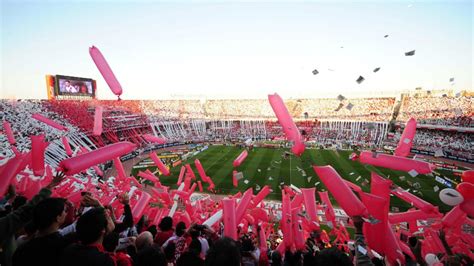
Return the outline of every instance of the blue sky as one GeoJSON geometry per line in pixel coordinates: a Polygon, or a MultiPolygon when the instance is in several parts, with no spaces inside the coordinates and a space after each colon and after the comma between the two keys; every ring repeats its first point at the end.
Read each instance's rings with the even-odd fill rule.
{"type": "Polygon", "coordinates": [[[1,1],[1,77],[0,98],[46,98],[44,74],[59,74],[97,79],[99,98],[106,99],[114,98],[90,57],[87,48],[94,45],[102,51],[123,86],[123,99],[160,99],[190,97],[229,98],[260,98],[277,91],[285,98],[331,96],[341,93],[362,93],[412,89],[419,86],[429,89],[451,88],[455,90],[472,89],[473,57],[473,3],[469,1],[311,1],[300,2],[268,1],[263,2],[195,1],[163,2],[145,1],[1,1]],[[404,57],[404,51],[416,50],[415,57],[404,57]],[[361,84],[354,82],[360,74],[367,80],[361,84]],[[378,74],[371,73],[375,67],[382,67],[378,74]],[[310,71],[316,68],[320,73],[314,77],[310,71]],[[455,85],[448,83],[451,77],[455,77],[455,85]]]}

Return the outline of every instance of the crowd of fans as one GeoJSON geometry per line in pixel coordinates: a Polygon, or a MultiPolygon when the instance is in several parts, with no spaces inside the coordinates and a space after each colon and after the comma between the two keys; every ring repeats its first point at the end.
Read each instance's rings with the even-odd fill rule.
{"type": "MultiPolygon", "coordinates": [[[[431,152],[439,154],[440,157],[447,155],[451,155],[468,159],[474,159],[474,156],[472,151],[474,146],[474,139],[471,133],[426,129],[417,129],[413,144],[413,148],[418,150],[431,152]]],[[[398,129],[395,134],[393,140],[387,140],[387,143],[391,143],[395,147],[401,138],[402,130],[398,129]]]]}
{"type": "MultiPolygon", "coordinates": [[[[178,218],[167,216],[170,210],[146,213],[137,217],[133,214],[138,200],[131,186],[146,194],[146,186],[135,180],[112,178],[105,183],[99,182],[89,169],[82,175],[66,178],[60,171],[45,184],[46,177],[37,179],[29,168],[20,171],[0,200],[0,265],[237,265],[385,265],[384,258],[366,246],[362,229],[364,222],[359,216],[352,217],[349,223],[337,225],[331,224],[329,233],[321,228],[310,228],[302,247],[285,248],[283,234],[278,228],[282,211],[268,210],[263,204],[259,207],[270,216],[268,223],[238,224],[238,236],[234,239],[226,237],[223,223],[218,223],[216,227],[201,224],[221,207],[221,203],[202,201],[193,205],[187,201],[180,204],[178,218]],[[203,217],[182,218],[194,213],[199,204],[203,217]],[[348,225],[356,229],[351,237],[344,228],[348,225]]],[[[81,148],[92,149],[125,139],[144,145],[141,134],[154,132],[173,140],[187,140],[199,137],[205,140],[275,139],[283,136],[279,123],[266,120],[274,115],[266,100],[164,101],[29,101],[0,101],[0,119],[11,123],[17,144],[11,145],[4,134],[0,134],[0,174],[5,163],[17,153],[27,153],[31,148],[30,135],[44,134],[50,144],[46,152],[48,171],[52,174],[58,162],[67,157],[59,138],[67,135],[76,155],[81,148]],[[104,133],[99,137],[90,136],[95,108],[98,104],[104,107],[104,133]],[[30,117],[35,113],[39,113],[67,127],[68,132],[58,131],[30,117]],[[260,120],[245,120],[257,116],[260,120]],[[235,117],[222,121],[221,117],[235,117]],[[200,121],[195,116],[204,116],[200,121]]],[[[354,121],[325,121],[309,120],[296,122],[306,140],[322,144],[379,145],[387,133],[388,123],[373,123],[369,121],[387,121],[391,116],[394,102],[392,98],[335,101],[335,100],[287,100],[288,109],[293,116],[310,118],[316,113],[324,113],[326,119],[344,119],[351,117],[354,121]],[[342,102],[343,108],[335,110],[342,102]]],[[[473,141],[470,134],[419,129],[414,140],[414,148],[472,156],[473,141]]],[[[444,255],[439,257],[448,265],[472,265],[472,261],[462,248],[473,239],[468,236],[456,242],[449,242],[441,229],[438,236],[445,249],[444,255]],[[450,249],[456,243],[457,250],[450,249]]],[[[421,243],[414,235],[407,240],[400,228],[396,228],[397,237],[409,248],[403,251],[407,265],[427,265],[426,258],[422,256],[421,243]]],[[[464,115],[472,116],[472,103],[463,100],[459,106],[465,108],[464,115]]],[[[422,115],[411,113],[405,100],[402,114],[422,115]]],[[[426,105],[423,110],[438,110],[426,105]]],[[[167,189],[164,197],[170,200],[167,189]]],[[[297,214],[306,217],[306,212],[297,214]]],[[[398,141],[400,133],[393,140],[398,141]]],[[[321,203],[320,208],[328,208],[321,203]]]]}
{"type": "MultiPolygon", "coordinates": [[[[0,265],[52,265],[88,265],[92,266],[135,265],[177,266],[208,265],[243,265],[247,266],[264,265],[387,265],[381,255],[368,249],[365,242],[362,229],[364,221],[358,216],[352,217],[351,223],[355,229],[352,241],[342,241],[338,238],[329,237],[325,230],[314,229],[305,241],[304,247],[287,249],[283,246],[281,233],[274,231],[273,226],[252,225],[245,229],[239,224],[237,240],[223,236],[220,226],[216,230],[206,225],[177,221],[166,215],[156,224],[149,218],[145,216],[136,221],[133,216],[131,204],[127,194],[118,194],[118,200],[124,210],[121,219],[116,219],[114,215],[116,211],[113,206],[103,206],[101,202],[90,193],[84,191],[78,203],[74,203],[65,198],[51,197],[51,193],[62,181],[63,175],[57,174],[51,182],[29,201],[24,197],[15,193],[12,185],[1,202],[0,223],[0,265]],[[259,239],[262,229],[267,231],[265,239],[259,239]]],[[[405,253],[406,265],[429,265],[422,256],[420,242],[414,236],[406,242],[414,255],[413,259],[405,253]]],[[[439,237],[446,247],[448,256],[443,259],[447,265],[471,265],[472,261],[468,256],[452,253],[443,234],[439,237]]]]}
{"type": "Polygon", "coordinates": [[[472,118],[474,115],[474,105],[472,97],[423,97],[412,97],[406,96],[403,100],[399,115],[397,120],[402,121],[406,121],[412,117],[416,119],[418,123],[448,126],[467,127],[474,127],[474,122],[472,118]]]}

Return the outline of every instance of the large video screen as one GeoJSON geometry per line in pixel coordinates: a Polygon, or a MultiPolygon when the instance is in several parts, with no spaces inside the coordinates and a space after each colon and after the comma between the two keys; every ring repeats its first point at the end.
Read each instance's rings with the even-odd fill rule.
{"type": "Polygon", "coordinates": [[[56,82],[55,91],[57,95],[68,95],[89,96],[94,97],[95,93],[95,87],[94,89],[95,84],[92,79],[75,77],[56,75],[56,82]]]}

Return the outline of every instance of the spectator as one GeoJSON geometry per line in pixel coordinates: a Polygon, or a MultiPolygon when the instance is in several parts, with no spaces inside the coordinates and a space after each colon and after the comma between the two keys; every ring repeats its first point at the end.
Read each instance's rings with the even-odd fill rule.
{"type": "Polygon", "coordinates": [[[102,245],[103,240],[106,233],[112,231],[114,228],[113,222],[111,221],[103,208],[96,207],[83,214],[78,220],[76,227],[78,239],[80,240],[80,244],[74,244],[66,248],[61,259],[60,265],[69,266],[82,265],[95,266],[111,266],[115,265],[114,261],[110,255],[106,253],[102,245]]]}
{"type": "Polygon", "coordinates": [[[65,206],[65,200],[61,198],[48,198],[39,203],[34,210],[33,221],[38,231],[36,237],[18,249],[16,251],[13,257],[13,265],[23,266],[36,264],[40,265],[58,265],[60,257],[64,248],[69,244],[58,231],[61,225],[63,224],[67,214],[65,206]]]}
{"type": "Polygon", "coordinates": [[[173,234],[174,233],[173,228],[173,221],[171,217],[167,216],[163,218],[158,226],[160,230],[156,235],[155,239],[155,243],[159,245],[157,246],[162,246],[173,234]]]}

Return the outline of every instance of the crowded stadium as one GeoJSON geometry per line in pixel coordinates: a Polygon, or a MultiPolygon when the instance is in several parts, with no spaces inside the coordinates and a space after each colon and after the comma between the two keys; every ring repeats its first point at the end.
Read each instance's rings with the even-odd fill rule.
{"type": "MultiPolygon", "coordinates": [[[[2,81],[0,107],[0,265],[109,265],[114,266],[277,265],[474,265],[474,115],[472,70],[441,78],[450,82],[437,83],[433,74],[428,74],[432,86],[415,86],[405,89],[369,91],[327,89],[305,94],[290,86],[289,91],[264,88],[264,98],[245,90],[240,96],[216,97],[220,90],[195,97],[191,91],[176,91],[187,95],[167,97],[160,91],[174,89],[156,88],[158,95],[137,90],[130,80],[150,78],[126,74],[118,59],[123,53],[108,48],[111,43],[100,47],[92,45],[71,52],[86,57],[85,62],[51,67],[49,62],[38,67],[41,74],[31,74],[32,84],[41,84],[41,93],[12,88],[22,79],[8,71],[22,70],[8,55],[2,61],[2,66],[11,65],[2,81]],[[51,74],[51,69],[60,69],[69,75],[51,74]]],[[[56,25],[61,15],[53,15],[48,22],[31,23],[14,20],[20,9],[29,14],[38,4],[2,2],[6,22],[2,29],[6,52],[13,46],[5,33],[27,26],[41,33],[41,25],[56,25]]],[[[316,64],[301,68],[309,79],[329,79],[344,66],[316,64]]],[[[390,71],[390,66],[378,66],[350,78],[352,86],[364,86],[371,82],[391,83],[377,79],[378,72],[390,71]]],[[[124,2],[113,8],[108,1],[76,4],[47,3],[46,7],[56,10],[89,5],[109,8],[118,14],[130,7],[124,2]]],[[[254,11],[261,7],[243,5],[230,12],[227,4],[212,3],[211,8],[227,10],[230,17],[243,10],[254,11]]],[[[400,1],[380,8],[395,5],[409,13],[416,8],[431,8],[432,3],[416,4],[400,1]]],[[[407,49],[396,60],[408,59],[432,51],[421,46],[415,50],[407,49]]],[[[333,10],[329,2],[296,3],[301,12],[324,5],[333,10]]],[[[460,11],[472,8],[472,1],[440,4],[460,11]]],[[[144,10],[169,7],[163,2],[133,3],[144,10]]],[[[185,7],[202,8],[207,4],[186,3],[168,12],[185,12],[185,7]]],[[[335,5],[351,9],[372,4],[344,2],[335,5]]],[[[140,49],[134,51],[138,61],[130,60],[131,68],[140,69],[140,49]]],[[[95,41],[113,37],[114,33],[99,31],[95,41]]],[[[328,42],[339,50],[351,49],[349,39],[343,45],[328,42]]],[[[122,51],[132,46],[114,41],[112,45],[122,51]]],[[[126,21],[141,24],[140,16],[134,13],[126,21]]],[[[472,18],[472,13],[459,15],[460,24],[472,18]]],[[[384,41],[396,38],[390,33],[376,37],[384,41]]],[[[348,62],[355,59],[338,52],[337,56],[348,62]]],[[[230,23],[227,18],[219,17],[216,21],[230,23]]],[[[405,72],[393,73],[395,80],[405,72]]],[[[202,79],[204,87],[213,80],[202,79]]],[[[276,2],[262,6],[275,8],[276,2]]],[[[19,45],[15,50],[27,49],[19,45]]]]}

